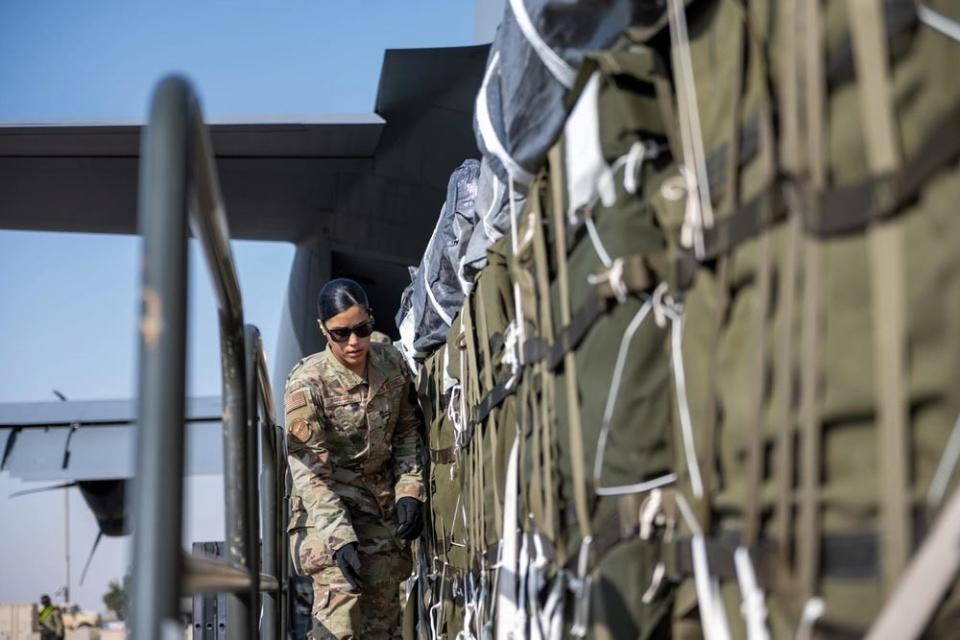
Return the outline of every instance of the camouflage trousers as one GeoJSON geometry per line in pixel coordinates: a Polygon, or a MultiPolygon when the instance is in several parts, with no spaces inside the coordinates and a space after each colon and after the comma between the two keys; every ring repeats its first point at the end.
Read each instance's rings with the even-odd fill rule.
{"type": "Polygon", "coordinates": [[[352,590],[337,566],[327,567],[311,575],[313,581],[314,597],[313,611],[314,629],[308,637],[314,640],[392,640],[401,638],[401,610],[399,594],[399,583],[410,575],[412,568],[409,551],[395,551],[365,554],[361,551],[361,577],[364,590],[357,592],[352,590]]]}

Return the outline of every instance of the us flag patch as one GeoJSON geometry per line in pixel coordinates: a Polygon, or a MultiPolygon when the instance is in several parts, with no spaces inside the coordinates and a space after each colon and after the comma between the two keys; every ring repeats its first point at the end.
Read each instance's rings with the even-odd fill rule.
{"type": "Polygon", "coordinates": [[[289,412],[301,408],[307,405],[306,392],[302,390],[291,394],[288,401],[287,412],[289,412]]]}

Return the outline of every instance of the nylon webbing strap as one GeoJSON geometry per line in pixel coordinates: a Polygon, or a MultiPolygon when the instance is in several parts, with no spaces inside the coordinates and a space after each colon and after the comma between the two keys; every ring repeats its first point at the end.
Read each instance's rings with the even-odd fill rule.
{"type": "MultiPolygon", "coordinates": [[[[562,329],[552,345],[540,338],[532,338],[524,344],[525,362],[545,361],[549,370],[556,370],[563,362],[566,355],[577,348],[597,320],[611,309],[616,296],[615,287],[608,281],[612,273],[608,270],[604,275],[608,278],[599,282],[587,295],[585,300],[569,322],[562,329]]],[[[623,293],[638,293],[652,288],[657,281],[653,265],[661,265],[665,257],[660,255],[652,256],[633,255],[619,259],[619,270],[618,287],[623,286],[623,293]]]]}
{"type": "Polygon", "coordinates": [[[935,129],[935,133],[925,142],[915,156],[898,171],[894,168],[880,170],[878,175],[851,186],[837,188],[826,197],[823,204],[825,214],[818,218],[804,222],[810,233],[823,236],[839,235],[859,231],[870,224],[889,219],[916,197],[919,190],[936,173],[960,157],[960,112],[955,112],[935,129]]]}
{"type": "MultiPolygon", "coordinates": [[[[493,375],[493,359],[486,304],[488,283],[486,279],[482,277],[478,279],[476,290],[478,315],[478,338],[484,363],[483,372],[483,383],[485,390],[494,388],[493,375]]],[[[502,508],[498,485],[495,478],[499,478],[496,452],[497,434],[496,421],[490,416],[487,425],[485,437],[489,436],[491,444],[491,457],[493,461],[488,471],[491,479],[491,484],[494,496],[494,525],[498,536],[502,530],[502,508]]]]}
{"type": "MultiPolygon", "coordinates": [[[[839,188],[820,197],[818,206],[803,207],[803,226],[808,235],[825,238],[860,231],[867,225],[894,215],[915,198],[920,187],[936,173],[960,157],[960,112],[947,121],[903,170],[887,177],[873,177],[856,184],[839,188]]],[[[705,230],[706,255],[711,260],[784,220],[792,205],[788,205],[796,188],[781,181],[765,194],[740,207],[733,215],[717,222],[712,229],[705,230]]],[[[569,326],[565,326],[555,344],[551,346],[541,338],[532,338],[523,345],[525,362],[547,361],[554,371],[568,351],[577,347],[595,321],[609,309],[609,301],[591,295],[577,311],[569,326]]],[[[658,269],[660,265],[652,257],[631,256],[624,259],[624,279],[631,292],[641,291],[656,283],[651,267],[658,269]]],[[[481,402],[475,415],[484,417],[507,396],[497,393],[481,402]]],[[[496,332],[490,339],[490,345],[495,351],[502,347],[502,336],[496,332]]],[[[603,283],[596,290],[606,296],[612,295],[608,284],[603,283]]]]}
{"type": "MultiPolygon", "coordinates": [[[[794,191],[785,198],[788,216],[785,238],[786,246],[782,278],[777,288],[783,291],[780,301],[783,317],[778,343],[775,368],[778,404],[776,413],[779,429],[777,452],[777,540],[782,563],[788,567],[793,557],[794,489],[795,465],[794,392],[796,379],[794,361],[796,338],[795,310],[801,241],[799,192],[794,191]]],[[[782,78],[778,100],[778,108],[781,118],[779,145],[779,164],[789,173],[796,174],[800,171],[801,153],[799,142],[799,48],[796,30],[797,0],[783,0],[779,12],[778,27],[783,39],[780,74],[782,78]]],[[[779,209],[773,202],[771,216],[776,218],[779,209]]],[[[779,193],[779,184],[773,188],[779,193]]]]}
{"type": "MultiPolygon", "coordinates": [[[[720,339],[730,301],[730,278],[731,256],[721,256],[717,261],[716,270],[717,294],[715,304],[709,311],[709,345],[707,349],[707,372],[705,377],[708,382],[704,394],[704,403],[706,410],[702,422],[700,440],[700,457],[705,463],[701,468],[702,498],[694,507],[701,526],[704,530],[712,529],[713,511],[713,494],[716,472],[717,440],[720,406],[717,371],[720,339]]],[[[696,464],[696,453],[686,462],[696,464]]]]}
{"type": "Polygon", "coordinates": [[[766,391],[767,353],[767,326],[771,289],[771,240],[769,234],[765,234],[759,241],[759,252],[755,307],[754,362],[754,402],[749,444],[747,470],[747,500],[744,526],[746,543],[751,546],[756,542],[760,527],[761,498],[760,494],[763,483],[763,468],[762,464],[766,391]]]}
{"type": "MultiPolygon", "coordinates": [[[[880,572],[879,539],[876,531],[856,531],[825,535],[821,544],[822,554],[819,564],[823,576],[827,579],[868,581],[877,578],[880,572]]],[[[734,560],[734,551],[745,544],[737,532],[722,531],[706,540],[707,556],[711,575],[723,580],[736,581],[737,575],[734,560]]],[[[777,591],[780,586],[781,560],[782,555],[774,542],[761,539],[757,544],[748,547],[756,568],[758,581],[765,590],[777,591]]],[[[672,550],[671,567],[679,576],[693,575],[693,560],[689,538],[680,537],[676,540],[672,550]]],[[[899,638],[909,636],[887,636],[899,638]]]]}
{"type": "MultiPolygon", "coordinates": [[[[541,406],[539,402],[540,394],[535,382],[539,379],[534,372],[534,376],[529,376],[520,400],[525,417],[523,429],[529,428],[530,438],[530,471],[527,493],[528,512],[534,522],[525,519],[525,524],[538,528],[542,527],[547,518],[544,485],[544,447],[550,444],[544,438],[541,406]]],[[[528,194],[521,234],[523,238],[523,250],[514,260],[515,277],[522,278],[528,288],[528,295],[524,297],[528,306],[524,311],[524,317],[537,331],[542,332],[540,321],[543,293],[538,285],[536,274],[536,238],[541,232],[539,211],[542,205],[542,174],[532,186],[528,194]]]]}
{"type": "MultiPolygon", "coordinates": [[[[869,225],[892,218],[916,197],[920,188],[939,171],[960,157],[960,113],[954,113],[936,128],[936,133],[929,138],[911,160],[899,171],[875,175],[854,184],[840,186],[820,196],[818,206],[804,210],[802,218],[804,231],[814,237],[829,238],[862,232],[869,225]]],[[[783,192],[798,188],[782,176],[773,187],[770,196],[762,195],[742,205],[730,216],[717,221],[714,227],[704,231],[705,257],[711,259],[728,252],[747,240],[783,221],[787,214],[789,197],[783,192]],[[771,216],[764,218],[765,200],[771,196],[771,216]]]]}
{"type": "MultiPolygon", "coordinates": [[[[764,234],[759,241],[758,251],[756,297],[754,306],[756,333],[754,337],[754,400],[747,470],[748,495],[745,518],[745,539],[748,546],[755,546],[761,526],[762,492],[764,477],[764,431],[768,391],[767,375],[769,316],[771,302],[773,255],[771,234],[764,234]]],[[[771,96],[764,90],[759,118],[758,162],[763,169],[764,184],[772,184],[775,180],[777,163],[773,129],[771,96]]],[[[761,63],[755,66],[753,82],[761,86],[765,85],[763,79],[769,74],[764,57],[751,40],[752,53],[761,63]]],[[[768,189],[762,197],[762,220],[767,225],[773,214],[772,191],[768,189]]]]}
{"type": "Polygon", "coordinates": [[[585,301],[573,316],[571,321],[563,328],[552,345],[548,345],[542,338],[531,338],[524,343],[524,356],[526,362],[544,361],[550,370],[556,370],[564,361],[566,355],[574,351],[598,319],[606,313],[613,305],[612,300],[599,296],[594,290],[587,294],[585,301]]]}
{"type": "MultiPolygon", "coordinates": [[[[880,542],[876,531],[853,531],[824,535],[821,546],[822,554],[819,565],[825,578],[837,580],[875,580],[880,574],[880,542]]],[[[636,540],[641,530],[636,518],[625,522],[617,513],[613,513],[598,526],[591,545],[591,569],[596,568],[606,555],[620,544],[636,540]]],[[[722,580],[735,582],[737,578],[734,556],[736,549],[745,545],[739,532],[722,531],[706,540],[707,558],[711,575],[722,580]]],[[[761,539],[756,544],[748,546],[756,568],[758,581],[765,590],[776,591],[781,588],[782,556],[775,542],[761,539]]],[[[690,538],[680,536],[665,544],[664,557],[673,578],[679,578],[692,575],[694,570],[690,538]]],[[[578,557],[572,557],[565,563],[565,570],[576,572],[578,557]]],[[[954,526],[960,528],[960,522],[955,522],[954,526]]]]}
{"type": "MultiPolygon", "coordinates": [[[[905,263],[900,221],[890,221],[874,225],[869,233],[877,397],[879,495],[883,541],[883,586],[888,594],[906,565],[910,544],[910,514],[907,490],[908,410],[905,385],[906,365],[905,341],[906,309],[905,263]]],[[[871,171],[882,176],[897,170],[900,158],[892,100],[887,73],[886,27],[880,0],[847,0],[851,27],[865,142],[871,171]]],[[[896,197],[891,193],[880,193],[880,199],[889,201],[896,197]]]]}
{"type": "MultiPolygon", "coordinates": [[[[795,442],[794,414],[795,410],[794,395],[796,377],[795,370],[795,355],[796,333],[795,310],[797,294],[797,278],[801,247],[801,236],[798,216],[793,215],[789,221],[784,240],[786,244],[783,269],[779,287],[783,292],[781,300],[782,323],[777,340],[775,370],[777,406],[775,415],[779,426],[777,450],[777,543],[785,562],[792,557],[794,510],[795,442]]],[[[799,203],[793,209],[799,210],[799,203]]]]}
{"type": "MultiPolygon", "coordinates": [[[[473,415],[471,419],[471,423],[478,424],[484,420],[494,408],[498,407],[507,397],[513,393],[519,383],[519,378],[516,383],[511,384],[511,376],[508,376],[496,384],[490,393],[484,396],[474,409],[473,415]]],[[[517,375],[522,378],[522,368],[517,375]]]]}
{"type": "Polygon", "coordinates": [[[442,449],[436,449],[430,448],[429,452],[431,461],[436,464],[442,464],[446,465],[456,463],[456,455],[457,449],[456,445],[452,445],[442,449]]]}
{"type": "MultiPolygon", "coordinates": [[[[523,344],[523,359],[526,364],[544,362],[550,371],[554,371],[566,362],[567,355],[575,351],[595,323],[614,306],[615,292],[609,281],[602,281],[589,291],[583,304],[565,325],[551,346],[541,337],[530,338],[523,344]]],[[[622,281],[626,293],[637,293],[651,288],[657,281],[650,264],[657,264],[662,256],[629,256],[622,259],[622,281]]],[[[495,408],[501,404],[515,389],[516,385],[510,386],[508,377],[499,383],[476,405],[471,419],[472,423],[479,423],[495,408]]]]}
{"type": "MultiPolygon", "coordinates": [[[[569,442],[575,507],[580,535],[584,539],[591,534],[590,517],[587,501],[586,475],[575,357],[573,352],[567,352],[564,359],[565,392],[567,397],[569,442]]],[[[560,145],[554,145],[548,152],[552,193],[552,207],[557,277],[559,288],[561,321],[563,325],[569,324],[571,319],[570,308],[570,293],[566,259],[565,214],[566,209],[563,165],[560,145]]]]}
{"type": "MultiPolygon", "coordinates": [[[[798,561],[799,586],[803,598],[808,599],[817,594],[820,572],[821,534],[820,497],[822,430],[820,411],[820,350],[822,334],[822,274],[823,248],[819,239],[807,237],[804,243],[804,265],[803,272],[805,296],[801,339],[803,352],[801,362],[801,457],[798,561]]],[[[818,0],[803,0],[800,7],[802,43],[802,94],[805,106],[804,113],[805,144],[809,186],[806,190],[806,207],[817,207],[826,180],[823,140],[823,78],[822,59],[823,45],[820,28],[820,6],[818,0]]]]}
{"type": "Polygon", "coordinates": [[[909,566],[867,636],[867,640],[878,640],[890,638],[915,638],[921,635],[935,609],[942,601],[948,590],[954,585],[960,561],[956,540],[960,539],[960,492],[956,491],[943,511],[934,528],[912,560],[909,566]]]}
{"type": "MultiPolygon", "coordinates": [[[[556,542],[558,532],[556,526],[557,518],[556,511],[559,500],[555,478],[554,457],[554,431],[555,409],[554,377],[550,369],[540,363],[541,395],[539,406],[543,434],[545,518],[542,527],[550,541],[556,542]]],[[[547,258],[542,201],[533,210],[533,252],[536,275],[536,285],[538,290],[540,334],[551,344],[554,339],[552,309],[549,278],[549,263],[547,258]]]]}

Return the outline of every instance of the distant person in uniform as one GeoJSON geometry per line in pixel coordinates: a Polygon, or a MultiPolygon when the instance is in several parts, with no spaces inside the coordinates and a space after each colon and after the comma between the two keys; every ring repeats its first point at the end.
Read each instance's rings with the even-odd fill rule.
{"type": "Polygon", "coordinates": [[[51,602],[50,596],[44,593],[41,597],[41,608],[38,615],[38,621],[41,632],[40,635],[41,640],[63,640],[65,631],[62,614],[59,608],[51,602]]]}
{"type": "Polygon", "coordinates": [[[314,589],[314,638],[379,640],[400,637],[399,583],[411,574],[411,559],[407,541],[417,538],[422,528],[425,493],[421,462],[421,418],[413,387],[399,352],[391,345],[371,341],[375,323],[364,290],[350,279],[333,279],[324,286],[318,297],[319,329],[327,340],[327,348],[298,362],[287,379],[284,402],[289,464],[294,484],[289,525],[291,552],[297,574],[311,576],[314,589]]]}

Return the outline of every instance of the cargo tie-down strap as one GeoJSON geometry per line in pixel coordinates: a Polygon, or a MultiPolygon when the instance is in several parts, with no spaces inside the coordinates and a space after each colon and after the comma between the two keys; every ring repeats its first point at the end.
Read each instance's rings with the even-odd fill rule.
{"type": "MultiPolygon", "coordinates": [[[[960,158],[960,114],[953,114],[902,169],[891,175],[869,178],[855,184],[839,187],[825,194],[817,206],[810,209],[803,218],[804,231],[815,237],[839,236],[860,231],[873,222],[891,217],[917,197],[920,188],[941,169],[960,158]]],[[[523,364],[544,362],[550,370],[556,370],[563,361],[564,355],[576,349],[595,322],[612,308],[623,292],[636,293],[652,288],[660,280],[656,273],[666,273],[668,258],[664,253],[650,256],[636,255],[617,259],[607,274],[615,273],[619,277],[597,282],[571,320],[560,332],[552,345],[537,337],[529,339],[522,344],[523,364]]],[[[715,222],[714,226],[704,230],[704,260],[714,259],[785,219],[786,205],[783,190],[791,188],[789,177],[783,177],[771,187],[773,193],[765,194],[740,207],[733,215],[715,222]]],[[[523,369],[517,374],[499,382],[474,408],[470,423],[479,424],[517,388],[523,369]]]]}
{"type": "MultiPolygon", "coordinates": [[[[821,543],[820,575],[825,579],[858,581],[878,579],[881,571],[880,552],[880,537],[875,530],[824,534],[821,543]]],[[[592,538],[588,572],[596,570],[608,553],[621,544],[644,537],[641,525],[633,518],[626,522],[619,513],[614,513],[597,527],[592,538]]],[[[737,550],[744,548],[741,534],[733,531],[723,531],[705,540],[706,557],[710,575],[722,581],[737,582],[739,578],[736,558],[737,550]]],[[[758,587],[767,592],[782,591],[784,577],[786,573],[782,555],[775,541],[761,540],[748,550],[754,568],[758,587]]],[[[692,538],[681,535],[663,543],[664,574],[660,579],[678,580],[694,574],[695,565],[692,538]]],[[[863,637],[863,631],[850,629],[819,619],[812,626],[825,637],[841,640],[863,637]]],[[[564,564],[564,570],[574,575],[583,568],[578,566],[579,557],[573,556],[564,564]]],[[[923,539],[926,528],[924,521],[916,521],[914,541],[923,539]]]]}
{"type": "MultiPolygon", "coordinates": [[[[901,169],[891,175],[871,177],[853,184],[838,187],[824,194],[816,207],[809,208],[803,217],[803,228],[811,236],[824,238],[844,235],[861,231],[871,223],[891,217],[916,198],[920,189],[940,170],[960,158],[960,113],[953,113],[901,169]]],[[[773,193],[761,195],[737,209],[731,216],[715,221],[714,227],[704,230],[705,260],[716,258],[785,219],[787,210],[783,190],[793,188],[790,178],[785,176],[772,186],[773,193]],[[767,211],[767,199],[773,196],[773,206],[767,211]]]]}
{"type": "Polygon", "coordinates": [[[456,460],[457,447],[455,444],[441,449],[434,449],[432,448],[429,450],[431,463],[444,465],[453,464],[456,460]]]}
{"type": "MultiPolygon", "coordinates": [[[[598,320],[629,294],[635,294],[653,288],[660,280],[658,273],[666,267],[666,254],[636,255],[616,259],[611,268],[593,276],[592,281],[594,285],[590,290],[585,301],[572,317],[570,323],[562,328],[552,345],[538,337],[530,338],[522,344],[522,361],[524,365],[542,362],[552,371],[557,369],[563,362],[565,354],[575,350],[598,320]]],[[[484,396],[474,409],[471,419],[472,424],[479,424],[518,387],[519,376],[512,376],[500,382],[484,396]]],[[[523,368],[518,375],[522,376],[523,368]]]]}

